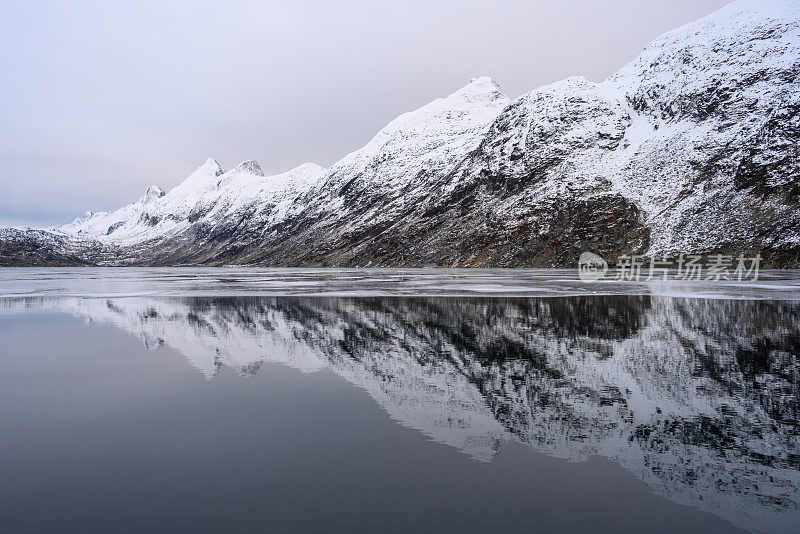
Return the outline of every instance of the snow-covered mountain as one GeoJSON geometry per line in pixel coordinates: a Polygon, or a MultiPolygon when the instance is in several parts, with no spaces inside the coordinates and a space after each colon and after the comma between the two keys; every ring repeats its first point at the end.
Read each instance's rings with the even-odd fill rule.
{"type": "Polygon", "coordinates": [[[798,356],[800,309],[797,302],[716,300],[637,296],[597,296],[561,298],[499,299],[406,298],[400,299],[274,298],[118,298],[4,299],[2,307],[66,311],[93,323],[110,324],[140,337],[150,350],[166,346],[179,352],[209,380],[226,367],[252,375],[268,362],[281,363],[307,373],[327,369],[368,392],[394,420],[482,461],[490,461],[505,442],[514,439],[553,456],[581,462],[593,455],[608,457],[638,477],[656,494],[715,513],[739,526],[759,531],[795,531],[800,517],[800,362],[798,356]]]}
{"type": "Polygon", "coordinates": [[[280,220],[293,200],[302,193],[311,189],[327,172],[324,168],[308,163],[280,175],[265,177],[258,163],[254,161],[246,161],[226,173],[215,160],[209,159],[182,183],[167,193],[157,186],[150,186],[138,201],[112,212],[88,213],[57,229],[69,235],[92,238],[102,242],[123,245],[133,245],[151,240],[179,235],[194,226],[207,225],[212,226],[219,220],[237,220],[269,215],[273,221],[280,220]]]}
{"type": "Polygon", "coordinates": [[[739,0],[703,19],[658,37],[630,64],[600,84],[578,76],[543,87],[510,101],[490,78],[476,78],[458,91],[392,121],[367,144],[325,170],[309,163],[280,176],[264,177],[256,162],[246,162],[226,173],[211,159],[172,192],[151,187],[139,201],[111,213],[87,214],[66,225],[44,230],[0,229],[0,264],[239,264],[329,266],[572,266],[581,252],[590,249],[613,261],[622,254],[676,255],[680,253],[761,252],[771,266],[800,266],[800,3],[796,0],[739,0]]]}

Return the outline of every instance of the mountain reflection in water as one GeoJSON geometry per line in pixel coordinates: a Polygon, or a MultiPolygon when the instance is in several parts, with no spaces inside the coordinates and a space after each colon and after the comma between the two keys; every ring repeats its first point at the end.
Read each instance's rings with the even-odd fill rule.
{"type": "Polygon", "coordinates": [[[656,494],[709,511],[745,528],[771,528],[798,517],[800,502],[800,365],[800,302],[684,299],[642,296],[593,296],[548,298],[211,298],[17,299],[4,302],[6,308],[63,310],[93,322],[108,323],[140,337],[151,350],[165,345],[175,349],[210,380],[225,365],[243,373],[257,373],[264,362],[279,362],[304,372],[328,369],[365,390],[395,421],[460,450],[478,461],[489,462],[506,441],[515,439],[549,455],[580,462],[595,454],[610,458],[642,480],[656,494]]]}

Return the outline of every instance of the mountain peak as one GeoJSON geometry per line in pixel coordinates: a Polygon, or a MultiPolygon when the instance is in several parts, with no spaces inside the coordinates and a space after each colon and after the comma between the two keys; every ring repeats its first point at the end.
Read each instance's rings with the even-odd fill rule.
{"type": "Polygon", "coordinates": [[[225,172],[221,166],[216,159],[209,157],[204,163],[198,170],[203,170],[211,173],[215,176],[219,176],[225,172]]]}
{"type": "Polygon", "coordinates": [[[165,191],[160,187],[156,185],[150,185],[146,190],[144,195],[140,199],[142,203],[148,203],[154,199],[159,198],[165,195],[165,191]]]}
{"type": "Polygon", "coordinates": [[[478,102],[495,100],[499,98],[505,98],[500,86],[495,80],[490,77],[485,76],[473,78],[464,86],[447,98],[462,98],[469,102],[478,102]]]}
{"type": "Polygon", "coordinates": [[[72,222],[74,224],[78,224],[86,221],[90,219],[95,215],[95,211],[86,211],[81,215],[75,218],[72,222]]]}
{"type": "Polygon", "coordinates": [[[327,169],[323,167],[312,162],[307,162],[298,166],[289,172],[296,171],[310,173],[323,173],[327,172],[327,169]]]}
{"type": "Polygon", "coordinates": [[[259,176],[263,177],[265,176],[258,162],[254,160],[248,160],[241,163],[234,168],[231,172],[242,172],[259,176]]]}
{"type": "Polygon", "coordinates": [[[487,76],[480,76],[471,78],[465,87],[486,87],[490,86],[500,90],[499,84],[491,77],[487,76]]]}
{"type": "Polygon", "coordinates": [[[738,102],[749,101],[758,107],[747,110],[756,117],[771,113],[772,105],[787,90],[781,81],[796,78],[798,50],[800,46],[800,4],[795,0],[740,0],[727,5],[707,16],[661,35],[647,45],[635,59],[606,80],[605,85],[624,95],[628,102],[635,103],[637,113],[670,122],[688,118],[701,119],[711,113],[718,115],[738,102]],[[735,93],[737,97],[733,100],[727,96],[735,93]]]}

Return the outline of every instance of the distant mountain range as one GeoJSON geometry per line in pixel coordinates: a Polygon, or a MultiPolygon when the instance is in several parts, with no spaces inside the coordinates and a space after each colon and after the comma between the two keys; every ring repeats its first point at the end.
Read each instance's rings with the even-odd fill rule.
{"type": "Polygon", "coordinates": [[[582,250],[594,251],[612,262],[625,253],[675,257],[681,253],[761,253],[768,267],[800,267],[800,2],[742,0],[656,39],[631,63],[600,84],[575,76],[510,100],[490,78],[476,78],[454,93],[395,119],[363,147],[326,169],[309,163],[277,176],[264,176],[257,162],[247,161],[226,172],[212,158],[169,193],[152,185],[139,200],[116,211],[84,214],[66,225],[44,229],[0,228],[0,265],[218,265],[323,266],[476,266],[525,267],[574,266],[582,250]]]}

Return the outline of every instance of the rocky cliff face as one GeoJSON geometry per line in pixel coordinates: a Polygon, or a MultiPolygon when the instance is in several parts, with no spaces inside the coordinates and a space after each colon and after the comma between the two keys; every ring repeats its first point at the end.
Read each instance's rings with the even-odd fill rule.
{"type": "Polygon", "coordinates": [[[455,93],[397,118],[361,149],[351,153],[327,170],[308,164],[278,177],[264,177],[256,162],[247,162],[226,173],[211,159],[182,184],[166,194],[152,188],[139,202],[111,213],[91,214],[64,226],[48,230],[52,239],[30,230],[0,230],[0,264],[46,264],[54,258],[78,264],[253,264],[283,266],[574,266],[581,251],[592,250],[613,261],[622,254],[676,255],[682,253],[761,252],[770,266],[800,266],[800,4],[792,0],[740,0],[703,19],[663,35],[648,46],[637,59],[600,84],[576,77],[546,86],[510,101],[490,78],[477,78],[455,93]]]}
{"type": "Polygon", "coordinates": [[[360,299],[314,298],[146,298],[5,300],[4,306],[67,311],[92,322],[114,325],[140,337],[148,348],[172,347],[210,380],[226,366],[242,373],[256,373],[267,362],[283,363],[307,373],[327,368],[368,392],[393,419],[482,461],[490,461],[502,444],[513,438],[547,454],[582,462],[592,455],[605,455],[636,475],[655,493],[717,514],[741,526],[761,531],[794,531],[800,514],[800,314],[797,302],[682,299],[643,295],[516,299],[434,298],[360,299]]]}

